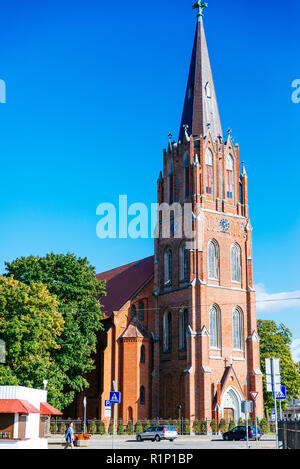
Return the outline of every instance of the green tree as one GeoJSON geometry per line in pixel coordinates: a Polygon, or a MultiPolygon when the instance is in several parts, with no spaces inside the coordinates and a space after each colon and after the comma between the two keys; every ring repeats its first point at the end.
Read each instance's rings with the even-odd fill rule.
{"type": "Polygon", "coordinates": [[[41,388],[44,380],[48,379],[48,389],[49,397],[53,403],[59,407],[60,400],[63,394],[63,376],[57,364],[53,358],[54,353],[58,353],[60,346],[58,342],[64,325],[62,314],[58,310],[58,302],[55,296],[49,293],[45,285],[32,282],[29,286],[12,278],[0,277],[0,336],[6,344],[6,365],[0,365],[0,385],[18,385],[41,388]]]}
{"type": "Polygon", "coordinates": [[[136,423],[135,428],[135,433],[139,433],[143,432],[143,428],[142,424],[140,420],[139,419],[136,423]]]}
{"type": "Polygon", "coordinates": [[[96,336],[98,331],[102,329],[101,321],[102,317],[99,299],[104,295],[105,282],[99,282],[96,277],[95,270],[86,259],[78,258],[72,254],[62,255],[52,253],[42,257],[31,257],[17,259],[10,263],[6,263],[7,277],[13,277],[17,280],[30,285],[34,282],[40,282],[47,286],[50,293],[56,295],[58,302],[58,311],[62,314],[64,321],[64,326],[58,341],[60,348],[56,350],[53,356],[60,371],[57,381],[58,389],[63,385],[64,392],[61,398],[59,407],[64,408],[73,401],[75,393],[83,391],[88,385],[85,375],[94,369],[93,355],[96,351],[96,336]]]}
{"type": "Polygon", "coordinates": [[[264,404],[266,412],[274,408],[274,402],[272,394],[266,391],[265,362],[265,358],[280,358],[281,362],[281,371],[282,385],[286,386],[288,398],[298,398],[300,393],[300,375],[296,365],[291,357],[290,345],[292,341],[292,332],[283,324],[276,324],[276,322],[267,320],[258,320],[258,332],[260,339],[260,345],[261,367],[263,373],[264,393],[264,404]]]}

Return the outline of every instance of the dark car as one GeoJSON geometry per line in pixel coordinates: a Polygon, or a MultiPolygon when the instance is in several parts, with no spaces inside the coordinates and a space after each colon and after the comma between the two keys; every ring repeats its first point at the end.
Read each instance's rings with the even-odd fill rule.
{"type": "MultiPolygon", "coordinates": [[[[239,426],[237,427],[236,427],[230,431],[223,434],[223,440],[227,441],[242,440],[246,440],[246,426],[239,426]]],[[[251,439],[256,439],[256,427],[254,426],[249,426],[248,429],[248,438],[251,439]]],[[[261,428],[257,427],[257,439],[260,440],[260,439],[263,434],[260,429],[261,428]]]]}

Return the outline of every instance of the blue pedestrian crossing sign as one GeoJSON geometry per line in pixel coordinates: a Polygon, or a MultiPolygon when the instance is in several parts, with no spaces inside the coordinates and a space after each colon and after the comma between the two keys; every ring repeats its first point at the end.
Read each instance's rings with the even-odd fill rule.
{"type": "Polygon", "coordinates": [[[121,400],[121,393],[119,392],[114,391],[110,393],[110,400],[111,404],[120,404],[121,400]]]}
{"type": "Polygon", "coordinates": [[[281,390],[282,391],[273,393],[273,398],[277,400],[286,400],[286,388],[285,386],[281,386],[281,390]]]}

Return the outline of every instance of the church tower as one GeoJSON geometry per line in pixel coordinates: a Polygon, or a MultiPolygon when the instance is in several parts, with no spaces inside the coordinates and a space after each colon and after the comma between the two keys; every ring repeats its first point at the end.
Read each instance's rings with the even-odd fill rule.
{"type": "Polygon", "coordinates": [[[203,23],[203,10],[207,5],[199,0],[194,6],[198,11],[196,30],[178,141],[174,142],[170,134],[168,147],[163,153],[163,171],[158,178],[158,205],[167,204],[159,212],[158,235],[155,241],[154,291],[155,303],[155,334],[153,334],[152,417],[178,418],[179,406],[182,418],[208,420],[225,418],[229,422],[244,418],[241,409],[241,401],[251,400],[250,391],[258,391],[257,412],[259,417],[263,417],[262,386],[256,316],[256,296],[253,285],[252,231],[248,206],[248,178],[244,164],[240,165],[239,145],[233,142],[230,129],[223,135],[203,23]],[[186,234],[185,219],[193,231],[193,236],[186,234]],[[168,225],[170,229],[169,235],[165,229],[168,225]]]}

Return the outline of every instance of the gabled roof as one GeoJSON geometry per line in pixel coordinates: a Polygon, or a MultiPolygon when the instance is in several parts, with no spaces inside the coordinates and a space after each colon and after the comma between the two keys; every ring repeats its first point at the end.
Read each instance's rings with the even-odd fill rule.
{"type": "Polygon", "coordinates": [[[140,323],[137,318],[133,318],[122,335],[122,338],[150,338],[150,336],[140,323]]]}
{"type": "Polygon", "coordinates": [[[194,136],[207,135],[210,130],[213,140],[222,135],[222,131],[211,67],[204,29],[203,20],[197,22],[196,32],[195,37],[190,68],[183,111],[181,125],[179,133],[179,140],[183,143],[185,134],[183,126],[188,124],[188,134],[194,136]]]}
{"type": "Polygon", "coordinates": [[[97,275],[98,281],[106,280],[106,288],[107,296],[101,298],[101,302],[103,305],[103,311],[106,317],[110,317],[114,311],[119,311],[125,303],[135,296],[141,288],[149,282],[153,278],[154,272],[154,256],[146,258],[97,275]]]}

